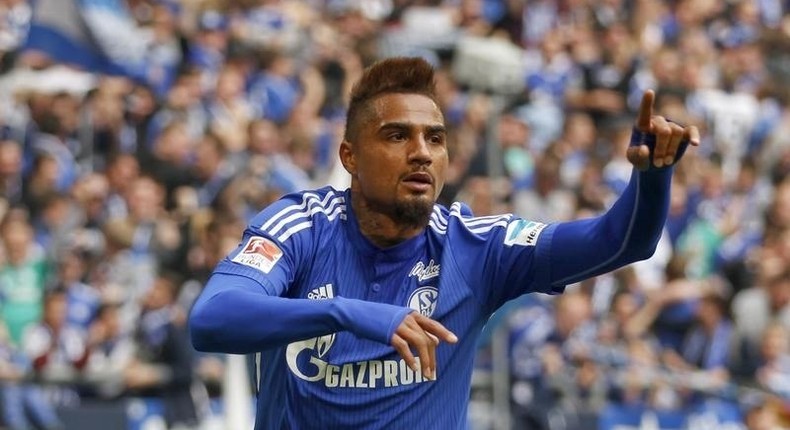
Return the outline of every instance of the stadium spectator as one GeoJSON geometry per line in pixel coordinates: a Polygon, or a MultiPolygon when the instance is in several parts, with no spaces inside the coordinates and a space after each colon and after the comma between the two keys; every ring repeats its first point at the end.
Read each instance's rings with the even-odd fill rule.
{"type": "Polygon", "coordinates": [[[49,275],[49,268],[42,247],[34,241],[33,229],[27,219],[27,214],[18,210],[8,212],[0,226],[0,237],[4,246],[5,262],[0,268],[0,288],[2,292],[2,321],[8,332],[11,345],[21,347],[25,330],[41,320],[45,293],[45,288],[49,275]]]}
{"type": "Polygon", "coordinates": [[[790,334],[785,326],[778,324],[772,324],[765,329],[760,347],[760,361],[756,373],[756,379],[762,387],[766,388],[770,392],[786,399],[790,399],[790,348],[788,340],[790,338],[790,334]]]}
{"type": "Polygon", "coordinates": [[[63,429],[54,406],[47,395],[44,388],[40,385],[28,380],[31,373],[31,361],[19,347],[11,344],[6,327],[0,327],[0,381],[0,412],[2,416],[1,422],[3,426],[13,430],[22,430],[29,429],[32,424],[47,430],[63,429]]]}
{"type": "Polygon", "coordinates": [[[123,330],[120,314],[120,308],[118,304],[108,302],[100,305],[90,326],[87,333],[87,347],[89,351],[88,360],[81,379],[82,384],[81,389],[86,395],[107,399],[116,398],[127,393],[127,386],[124,376],[134,357],[136,347],[131,335],[128,331],[123,330]]]}
{"type": "Polygon", "coordinates": [[[179,276],[164,273],[159,275],[143,299],[142,310],[135,335],[138,348],[134,357],[124,372],[126,385],[130,391],[142,394],[157,394],[162,397],[165,409],[165,420],[169,428],[196,428],[202,419],[194,386],[194,353],[186,333],[186,310],[179,307],[176,302],[180,288],[179,276]]]}

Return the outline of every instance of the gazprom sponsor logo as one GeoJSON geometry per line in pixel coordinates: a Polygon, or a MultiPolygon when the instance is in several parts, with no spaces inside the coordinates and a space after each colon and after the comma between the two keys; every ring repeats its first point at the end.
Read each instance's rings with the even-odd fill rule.
{"type": "MultiPolygon", "coordinates": [[[[324,384],[327,388],[377,388],[416,384],[428,381],[421,372],[412,370],[403,359],[397,360],[370,360],[339,364],[330,363],[326,357],[336,338],[336,333],[326,335],[291,343],[286,348],[286,363],[292,374],[305,381],[324,384]]],[[[423,310],[418,310],[432,313],[438,291],[433,287],[421,287],[411,295],[422,297],[423,310]],[[428,290],[434,290],[431,294],[428,290]]],[[[332,299],[334,295],[332,284],[326,284],[308,291],[307,298],[313,300],[332,299]]],[[[409,300],[418,303],[417,299],[409,300]]]]}
{"type": "Polygon", "coordinates": [[[421,372],[412,370],[403,359],[397,360],[371,360],[340,364],[332,364],[310,353],[316,349],[316,338],[290,343],[286,350],[286,361],[291,372],[298,378],[309,382],[320,383],[329,388],[381,388],[415,384],[430,381],[421,372]]]}
{"type": "Polygon", "coordinates": [[[540,235],[547,225],[542,223],[520,219],[518,220],[512,221],[508,224],[504,242],[506,246],[520,245],[521,246],[535,246],[540,235]]]}

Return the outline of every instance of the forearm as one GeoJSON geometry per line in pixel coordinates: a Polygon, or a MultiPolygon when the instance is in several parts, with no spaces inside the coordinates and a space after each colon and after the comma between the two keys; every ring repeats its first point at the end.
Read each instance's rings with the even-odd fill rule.
{"type": "Polygon", "coordinates": [[[551,270],[551,285],[565,285],[605,273],[626,265],[632,262],[649,258],[654,252],[667,216],[672,167],[644,172],[634,171],[627,187],[615,204],[601,217],[559,224],[554,233],[551,247],[553,259],[551,270]]]}
{"type": "Polygon", "coordinates": [[[367,339],[388,343],[397,326],[410,311],[406,308],[379,303],[367,302],[339,297],[325,300],[293,299],[266,295],[261,288],[244,282],[249,280],[237,276],[215,275],[193,308],[190,317],[191,340],[196,349],[209,352],[220,352],[241,354],[255,352],[297,341],[345,330],[367,339]]]}

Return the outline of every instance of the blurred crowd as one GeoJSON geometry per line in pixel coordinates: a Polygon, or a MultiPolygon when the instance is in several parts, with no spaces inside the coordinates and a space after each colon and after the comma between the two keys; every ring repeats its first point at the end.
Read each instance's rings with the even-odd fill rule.
{"type": "MultiPolygon", "coordinates": [[[[129,78],[69,68],[24,45],[36,1],[0,0],[0,382],[0,418],[9,429],[62,428],[56,408],[89,399],[162,396],[169,426],[198,427],[207,400],[222,392],[223,357],[193,351],[184,324],[191,304],[218,260],[237,245],[247,219],[282,194],[330,183],[342,188],[348,181],[335,163],[349,87],[367,64],[386,55],[421,55],[437,67],[438,96],[450,130],[450,170],[440,202],[466,201],[478,216],[507,211],[535,221],[567,221],[604,212],[628,182],[631,167],[625,157],[636,108],[645,88],[657,90],[656,111],[680,123],[699,125],[704,137],[700,148],[688,151],[674,176],[669,221],[654,258],[573,286],[560,298],[526,296],[494,317],[491,329],[507,336],[509,403],[515,428],[553,428],[550,412],[601,411],[608,405],[638,405],[657,410],[681,409],[714,399],[731,401],[740,412],[745,429],[774,429],[786,424],[790,397],[790,89],[790,2],[779,0],[126,0],[146,48],[143,75],[129,78]],[[481,84],[495,71],[511,70],[515,61],[517,88],[481,84]],[[507,47],[505,58],[473,52],[473,41],[507,47]],[[470,76],[470,61],[477,53],[490,64],[470,76]]],[[[486,370],[493,345],[481,345],[479,369],[486,370]]]]}

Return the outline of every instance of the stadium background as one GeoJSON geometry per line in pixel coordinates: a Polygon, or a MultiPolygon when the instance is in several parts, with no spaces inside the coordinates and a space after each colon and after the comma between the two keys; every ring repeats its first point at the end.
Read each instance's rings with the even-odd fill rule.
{"type": "Polygon", "coordinates": [[[494,315],[479,349],[470,406],[472,429],[774,429],[788,426],[790,390],[790,121],[787,83],[790,78],[790,2],[782,0],[180,0],[0,0],[0,411],[4,427],[24,428],[23,414],[46,428],[164,429],[163,417],[196,407],[202,422],[177,428],[246,429],[252,407],[243,358],[193,352],[186,333],[185,316],[217,259],[235,246],[246,219],[283,193],[329,183],[342,187],[347,180],[334,162],[349,85],[367,64],[386,55],[420,55],[438,67],[438,96],[450,128],[450,170],[441,201],[464,200],[480,215],[507,211],[538,221],[575,219],[602,212],[622,190],[631,168],[624,156],[635,108],[644,88],[657,89],[657,111],[677,121],[701,126],[703,146],[687,153],[674,178],[669,221],[654,258],[571,287],[560,299],[528,295],[494,315]]]}

